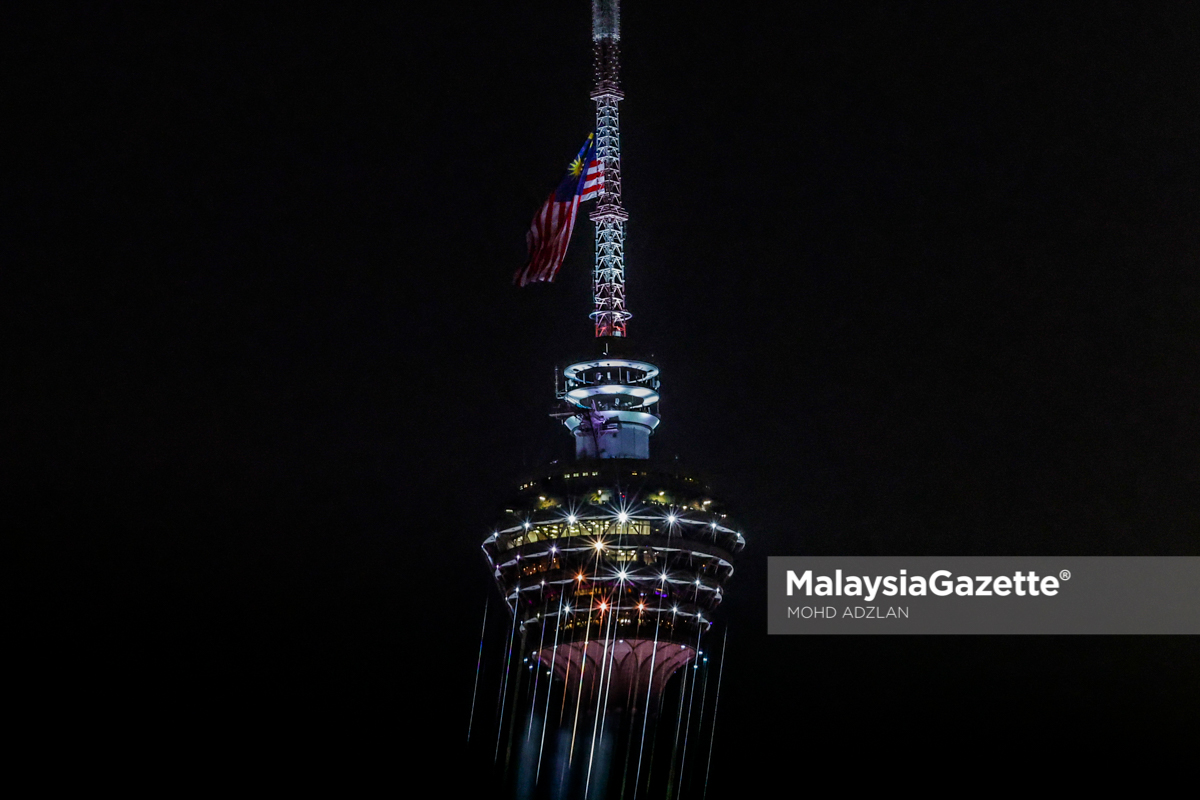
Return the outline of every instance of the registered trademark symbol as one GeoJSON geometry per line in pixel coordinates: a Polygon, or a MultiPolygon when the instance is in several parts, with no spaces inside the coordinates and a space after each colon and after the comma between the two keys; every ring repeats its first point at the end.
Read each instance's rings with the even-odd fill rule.
{"type": "Polygon", "coordinates": [[[1059,575],[1060,579],[1065,580],[1063,581],[1071,579],[1071,574],[1069,570],[1063,569],[1059,575]]]}

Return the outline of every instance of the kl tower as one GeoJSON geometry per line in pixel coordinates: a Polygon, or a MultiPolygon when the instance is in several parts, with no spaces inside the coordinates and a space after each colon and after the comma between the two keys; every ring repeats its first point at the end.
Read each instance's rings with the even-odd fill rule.
{"type": "Polygon", "coordinates": [[[709,659],[705,638],[744,540],[704,481],[677,464],[651,460],[651,437],[659,424],[660,370],[630,347],[625,286],[624,245],[628,215],[623,206],[619,124],[620,0],[592,0],[596,158],[604,165],[603,189],[590,216],[595,228],[592,321],[595,337],[592,353],[562,368],[557,414],[574,441],[575,461],[550,464],[521,479],[482,549],[509,615],[504,619],[505,653],[499,698],[494,758],[507,790],[515,797],[576,798],[701,796],[707,780],[724,657],[709,659]]]}

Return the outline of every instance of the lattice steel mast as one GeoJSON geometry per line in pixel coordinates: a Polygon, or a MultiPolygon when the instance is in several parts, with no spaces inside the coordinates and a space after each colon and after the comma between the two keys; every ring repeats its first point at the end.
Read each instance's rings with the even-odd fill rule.
{"type": "Polygon", "coordinates": [[[595,261],[593,279],[594,310],[590,315],[594,321],[596,337],[626,337],[627,320],[632,316],[626,309],[625,298],[624,254],[625,224],[629,216],[622,205],[618,102],[624,97],[619,82],[620,0],[592,0],[595,87],[591,94],[596,106],[596,129],[597,153],[605,168],[604,190],[589,218],[595,223],[595,261]]]}

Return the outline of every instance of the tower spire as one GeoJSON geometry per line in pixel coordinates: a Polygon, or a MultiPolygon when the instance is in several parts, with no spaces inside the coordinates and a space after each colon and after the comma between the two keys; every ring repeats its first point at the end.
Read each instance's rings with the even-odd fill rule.
{"type": "Polygon", "coordinates": [[[619,83],[620,0],[592,0],[595,83],[591,96],[596,105],[596,156],[604,165],[604,185],[590,218],[595,224],[595,261],[593,279],[595,337],[605,340],[603,356],[572,364],[564,369],[564,385],[559,396],[566,401],[572,413],[563,420],[575,438],[577,459],[649,459],[649,437],[658,425],[659,371],[655,365],[609,352],[609,339],[626,337],[629,314],[625,304],[624,244],[627,213],[622,206],[618,103],[624,96],[619,83]]]}
{"type": "Polygon", "coordinates": [[[632,316],[626,309],[625,296],[624,253],[625,225],[628,215],[622,205],[618,102],[624,97],[619,79],[620,0],[592,0],[595,85],[591,97],[596,105],[596,135],[598,159],[603,163],[605,175],[604,189],[589,217],[595,224],[595,261],[593,275],[594,309],[590,316],[595,323],[595,337],[626,337],[627,320],[632,316]]]}

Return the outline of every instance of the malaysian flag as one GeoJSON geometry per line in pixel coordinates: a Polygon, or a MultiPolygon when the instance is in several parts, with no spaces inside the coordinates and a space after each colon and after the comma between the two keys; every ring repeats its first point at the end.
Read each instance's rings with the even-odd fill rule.
{"type": "Polygon", "coordinates": [[[604,186],[603,165],[597,158],[594,137],[590,134],[583,147],[569,166],[567,174],[535,216],[527,236],[529,259],[526,265],[514,274],[514,283],[520,286],[535,282],[552,282],[564,258],[576,218],[579,203],[601,195],[604,186]]]}

